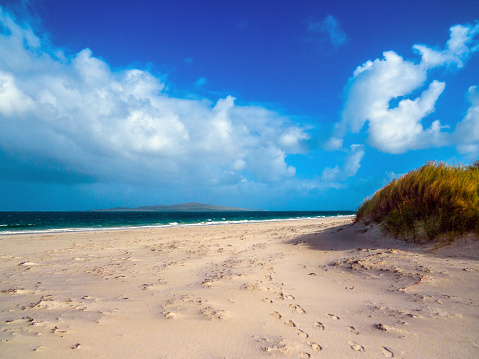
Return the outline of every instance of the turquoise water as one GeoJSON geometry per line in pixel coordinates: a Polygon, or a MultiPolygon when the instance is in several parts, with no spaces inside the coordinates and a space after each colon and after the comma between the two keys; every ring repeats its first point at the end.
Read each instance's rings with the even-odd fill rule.
{"type": "Polygon", "coordinates": [[[85,211],[81,212],[0,212],[0,235],[38,233],[81,231],[106,230],[134,228],[146,228],[227,224],[251,222],[303,219],[354,215],[355,211],[270,211],[224,212],[104,212],[85,211]]]}

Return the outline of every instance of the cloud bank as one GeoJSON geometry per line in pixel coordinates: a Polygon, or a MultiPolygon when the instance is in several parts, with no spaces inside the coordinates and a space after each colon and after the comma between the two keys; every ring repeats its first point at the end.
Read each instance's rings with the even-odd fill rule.
{"type": "Polygon", "coordinates": [[[238,105],[231,96],[214,101],[208,99],[194,100],[168,96],[164,80],[142,69],[112,70],[108,64],[85,49],[74,55],[68,55],[38,35],[27,25],[21,26],[7,13],[0,8],[0,160],[0,176],[27,180],[116,182],[146,185],[226,185],[248,181],[268,183],[295,176],[295,169],[286,162],[287,155],[304,152],[309,135],[305,129],[278,113],[259,106],[238,105]]]}
{"type": "MultiPolygon", "coordinates": [[[[437,50],[424,45],[414,45],[414,49],[420,56],[422,60],[418,63],[406,60],[393,51],[384,52],[383,58],[367,62],[357,68],[345,87],[347,98],[343,108],[341,121],[336,124],[334,133],[328,144],[329,150],[342,148],[344,136],[349,132],[359,133],[367,122],[368,128],[368,143],[373,147],[386,153],[397,154],[406,152],[410,150],[443,146],[458,138],[444,131],[439,121],[433,121],[429,128],[424,128],[422,120],[435,111],[436,102],[445,89],[446,83],[435,80],[428,83],[428,73],[430,69],[447,66],[462,68],[471,55],[479,50],[479,46],[475,39],[479,32],[479,24],[474,25],[457,25],[450,28],[450,37],[443,50],[437,50]],[[397,105],[391,105],[396,101],[397,105]]],[[[466,125],[458,126],[458,132],[466,125]]],[[[470,119],[464,122],[470,123],[475,121],[470,119]]],[[[476,116],[468,113],[469,118],[476,116]]],[[[471,143],[475,141],[469,136],[471,143]]]]}

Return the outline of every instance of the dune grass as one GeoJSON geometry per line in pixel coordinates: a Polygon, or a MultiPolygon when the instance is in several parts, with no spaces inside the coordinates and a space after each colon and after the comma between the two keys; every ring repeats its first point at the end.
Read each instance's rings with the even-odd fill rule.
{"type": "Polygon", "coordinates": [[[471,232],[479,233],[479,160],[468,166],[452,166],[442,163],[430,162],[420,168],[412,171],[400,178],[391,182],[368,199],[361,205],[356,214],[356,222],[363,221],[380,223],[382,228],[396,236],[420,242],[436,241],[444,238],[450,240],[456,237],[471,232]]]}

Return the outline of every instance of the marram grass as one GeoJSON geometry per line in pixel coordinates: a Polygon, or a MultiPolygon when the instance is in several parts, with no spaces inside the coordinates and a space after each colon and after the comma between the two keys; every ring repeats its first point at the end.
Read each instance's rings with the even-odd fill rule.
{"type": "Polygon", "coordinates": [[[443,237],[451,240],[455,237],[471,232],[479,233],[479,160],[468,166],[452,166],[442,163],[428,163],[418,169],[412,171],[400,178],[391,182],[368,199],[361,205],[356,214],[356,222],[363,221],[380,223],[383,228],[397,237],[412,239],[416,242],[422,242],[433,241],[443,237]]]}

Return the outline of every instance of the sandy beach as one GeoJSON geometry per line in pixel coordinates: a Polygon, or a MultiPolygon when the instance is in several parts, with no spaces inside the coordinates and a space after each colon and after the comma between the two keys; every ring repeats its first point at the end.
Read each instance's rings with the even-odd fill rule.
{"type": "Polygon", "coordinates": [[[444,248],[422,247],[389,238],[372,226],[351,225],[352,218],[327,218],[323,219],[227,225],[116,231],[0,236],[0,358],[310,358],[479,358],[479,244],[470,238],[444,248]]]}

